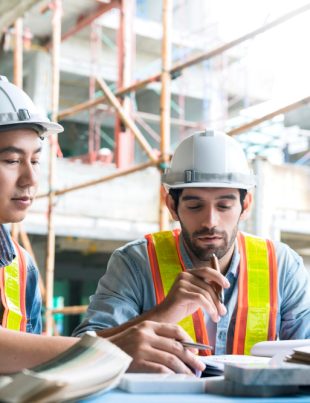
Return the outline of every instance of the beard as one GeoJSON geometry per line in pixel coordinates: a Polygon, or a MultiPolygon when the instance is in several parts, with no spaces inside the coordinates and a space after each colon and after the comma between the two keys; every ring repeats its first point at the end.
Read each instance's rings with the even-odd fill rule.
{"type": "Polygon", "coordinates": [[[236,238],[238,230],[238,222],[234,228],[230,236],[226,232],[217,230],[215,228],[211,229],[205,228],[201,230],[193,232],[192,235],[190,234],[181,222],[180,223],[183,237],[185,244],[187,248],[195,257],[201,261],[210,261],[211,257],[213,253],[220,259],[226,255],[226,254],[232,246],[236,238]],[[205,247],[198,246],[195,239],[200,236],[218,236],[222,238],[222,243],[218,248],[214,245],[208,245],[205,247]]]}

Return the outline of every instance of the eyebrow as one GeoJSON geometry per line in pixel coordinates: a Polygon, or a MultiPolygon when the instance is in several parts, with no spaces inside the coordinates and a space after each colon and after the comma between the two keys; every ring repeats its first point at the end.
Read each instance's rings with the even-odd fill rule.
{"type": "MultiPolygon", "coordinates": [[[[189,196],[185,196],[181,197],[182,201],[191,201],[196,200],[194,201],[199,201],[203,200],[203,197],[201,197],[193,195],[187,195],[189,196]]],[[[226,200],[224,199],[233,200],[237,200],[237,196],[234,194],[227,194],[223,195],[216,197],[216,200],[226,200]]]]}
{"type": "MultiPolygon", "coordinates": [[[[0,149],[0,154],[11,153],[16,153],[21,155],[25,155],[26,153],[23,149],[16,147],[12,146],[8,146],[0,149]]],[[[40,147],[35,150],[34,150],[33,154],[41,153],[42,147],[40,147]]]]}

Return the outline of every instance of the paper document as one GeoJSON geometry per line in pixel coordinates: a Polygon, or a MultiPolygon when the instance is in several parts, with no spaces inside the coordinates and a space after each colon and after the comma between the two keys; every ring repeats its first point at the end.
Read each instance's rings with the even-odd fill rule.
{"type": "Polygon", "coordinates": [[[223,375],[225,364],[268,364],[271,358],[243,355],[211,355],[209,356],[200,357],[200,359],[206,366],[206,367],[202,374],[202,377],[207,376],[223,375]]]}
{"type": "Polygon", "coordinates": [[[29,401],[33,403],[42,402],[46,403],[53,402],[60,402],[84,396],[99,391],[107,390],[117,386],[121,376],[127,369],[132,359],[124,352],[115,345],[102,338],[85,334],[79,342],[65,352],[49,362],[31,370],[25,370],[18,374],[11,377],[11,381],[2,387],[0,386],[0,402],[21,403],[29,401]]]}
{"type": "Polygon", "coordinates": [[[310,345],[308,346],[307,346],[295,348],[294,349],[292,353],[286,357],[286,361],[289,362],[303,364],[310,366],[310,345]]]}
{"type": "Polygon", "coordinates": [[[124,374],[120,383],[119,388],[130,393],[145,393],[168,394],[189,393],[193,394],[205,392],[205,380],[190,375],[182,374],[147,374],[142,373],[138,374],[124,374]]]}
{"type": "Polygon", "coordinates": [[[224,371],[225,379],[247,385],[281,386],[297,386],[301,385],[310,386],[310,366],[306,365],[301,365],[283,362],[280,364],[227,364],[224,371]]]}
{"type": "Polygon", "coordinates": [[[251,351],[251,355],[271,357],[280,353],[287,353],[292,351],[296,348],[306,346],[310,346],[310,339],[306,339],[304,340],[301,339],[297,340],[289,340],[267,341],[257,343],[252,347],[251,351]]]}

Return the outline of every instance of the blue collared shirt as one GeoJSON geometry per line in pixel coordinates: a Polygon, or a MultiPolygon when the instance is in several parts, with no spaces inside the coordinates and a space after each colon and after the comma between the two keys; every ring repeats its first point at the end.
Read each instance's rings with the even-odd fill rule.
{"type": "MultiPolygon", "coordinates": [[[[97,330],[117,326],[153,308],[156,304],[156,300],[151,271],[148,258],[146,240],[142,239],[130,243],[116,250],[110,258],[106,272],[99,281],[95,295],[90,297],[90,302],[85,319],[74,331],[74,335],[81,335],[89,330],[97,330]]],[[[281,339],[299,339],[310,338],[310,277],[303,264],[301,257],[286,245],[282,243],[275,243],[278,266],[278,295],[277,336],[281,339]]],[[[225,292],[224,296],[227,313],[216,325],[205,312],[206,323],[210,344],[214,346],[216,354],[232,353],[233,338],[236,315],[236,308],[238,293],[238,269],[240,257],[236,241],[234,252],[226,276],[231,285],[225,292]]],[[[193,265],[184,247],[182,237],[180,237],[180,247],[182,256],[188,270],[192,269],[193,265]]]]}
{"type": "MultiPolygon", "coordinates": [[[[38,270],[28,253],[23,249],[26,258],[27,268],[26,297],[26,310],[27,318],[26,331],[29,333],[35,333],[40,334],[42,330],[41,311],[42,303],[38,280],[38,270]]],[[[10,235],[7,229],[4,225],[0,225],[0,269],[10,264],[16,256],[13,244],[12,243],[10,235]]]]}

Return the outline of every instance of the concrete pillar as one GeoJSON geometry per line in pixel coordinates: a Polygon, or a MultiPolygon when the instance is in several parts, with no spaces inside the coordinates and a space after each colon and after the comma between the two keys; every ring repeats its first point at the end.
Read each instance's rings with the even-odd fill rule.
{"type": "MultiPolygon", "coordinates": [[[[42,114],[47,116],[51,111],[51,87],[52,83],[51,64],[51,57],[49,53],[42,51],[32,51],[26,53],[24,59],[24,81],[25,83],[24,88],[25,92],[29,95],[42,114]]],[[[49,148],[48,143],[45,139],[43,143],[41,171],[42,175],[46,171],[48,158],[49,148]]]]}
{"type": "Polygon", "coordinates": [[[51,57],[49,53],[42,51],[33,51],[28,53],[25,62],[24,70],[25,80],[25,85],[24,89],[29,95],[32,99],[38,108],[46,115],[50,112],[51,108],[51,57]]]}
{"type": "Polygon", "coordinates": [[[257,184],[254,193],[254,205],[252,213],[253,227],[253,232],[258,236],[266,237],[270,237],[271,233],[272,213],[272,195],[269,188],[271,182],[267,180],[266,175],[268,175],[268,162],[263,159],[258,157],[254,160],[253,167],[257,180],[257,184]]]}

